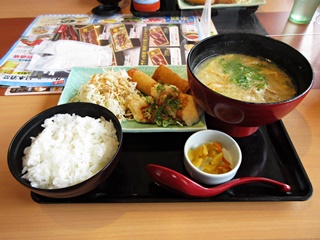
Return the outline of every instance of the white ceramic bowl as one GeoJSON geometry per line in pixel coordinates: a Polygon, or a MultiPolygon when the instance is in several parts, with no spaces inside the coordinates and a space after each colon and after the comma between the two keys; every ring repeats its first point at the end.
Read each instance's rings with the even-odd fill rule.
{"type": "Polygon", "coordinates": [[[241,164],[242,158],[242,154],[239,146],[233,138],[226,134],[220,131],[214,130],[202,130],[191,135],[186,142],[184,148],[184,165],[189,174],[197,181],[205,184],[212,185],[216,185],[230,180],[234,177],[238,170],[241,164]],[[231,162],[232,170],[226,173],[220,174],[212,174],[204,172],[194,166],[188,156],[188,150],[191,148],[195,148],[207,142],[220,142],[223,148],[225,148],[229,154],[230,159],[226,159],[231,162]]]}

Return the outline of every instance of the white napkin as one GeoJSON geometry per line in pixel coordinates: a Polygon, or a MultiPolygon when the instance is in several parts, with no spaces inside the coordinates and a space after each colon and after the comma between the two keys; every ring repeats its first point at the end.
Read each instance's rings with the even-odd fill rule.
{"type": "Polygon", "coordinates": [[[77,41],[67,40],[60,40],[53,42],[54,41],[45,40],[40,44],[34,47],[32,51],[33,55],[32,59],[27,68],[27,70],[32,71],[45,71],[43,72],[63,71],[70,70],[74,67],[87,67],[110,66],[112,63],[112,50],[110,46],[100,46],[93,44],[86,43],[77,41]],[[49,55],[42,56],[45,54],[51,54],[49,55]]]}

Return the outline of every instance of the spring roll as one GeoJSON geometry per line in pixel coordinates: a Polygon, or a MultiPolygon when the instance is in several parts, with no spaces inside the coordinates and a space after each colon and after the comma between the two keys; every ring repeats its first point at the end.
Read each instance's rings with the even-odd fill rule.
{"type": "Polygon", "coordinates": [[[180,91],[184,93],[188,92],[189,88],[189,84],[188,81],[182,78],[176,73],[164,65],[160,65],[155,71],[152,77],[155,80],[160,83],[165,84],[175,85],[180,91]]]}
{"type": "Polygon", "coordinates": [[[151,95],[151,88],[159,83],[157,82],[149,76],[138,69],[137,68],[133,68],[129,70],[128,69],[128,74],[131,78],[131,82],[132,81],[137,83],[137,89],[147,95],[151,95]]]}
{"type": "Polygon", "coordinates": [[[215,3],[218,4],[229,4],[236,3],[239,1],[235,0],[216,0],[215,3]]]}

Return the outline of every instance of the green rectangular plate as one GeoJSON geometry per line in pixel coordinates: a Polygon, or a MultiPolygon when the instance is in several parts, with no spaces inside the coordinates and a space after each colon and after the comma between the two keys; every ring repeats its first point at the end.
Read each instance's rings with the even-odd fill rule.
{"type": "MultiPolygon", "coordinates": [[[[94,74],[103,73],[104,70],[112,69],[115,71],[123,70],[127,70],[134,67],[117,66],[112,67],[106,67],[102,68],[94,67],[79,67],[73,68],[68,78],[67,82],[59,100],[58,105],[62,104],[69,103],[72,98],[76,95],[79,88],[82,84],[88,82],[94,74]]],[[[182,126],[161,127],[154,124],[149,124],[139,123],[133,120],[129,121],[123,121],[121,124],[124,132],[194,132],[208,128],[206,126],[204,114],[201,114],[201,118],[199,122],[192,126],[182,126]]],[[[182,77],[182,78],[187,79],[187,69],[185,65],[179,66],[167,66],[171,69],[182,77]]],[[[137,68],[150,76],[152,76],[157,66],[137,66],[134,68],[137,68]]]]}

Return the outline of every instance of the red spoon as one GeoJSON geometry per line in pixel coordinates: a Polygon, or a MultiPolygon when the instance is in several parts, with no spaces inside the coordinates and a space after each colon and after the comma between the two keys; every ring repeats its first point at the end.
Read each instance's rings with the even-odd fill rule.
{"type": "Polygon", "coordinates": [[[281,192],[287,192],[291,191],[291,187],[287,184],[270,179],[261,177],[245,177],[234,179],[230,181],[211,188],[206,188],[195,182],[189,178],[171,169],[161,166],[153,164],[147,165],[147,170],[151,178],[159,185],[167,189],[184,194],[189,196],[196,197],[201,197],[205,198],[208,197],[212,197],[221,193],[227,190],[232,187],[243,184],[255,182],[261,182],[265,183],[272,184],[279,187],[281,192]]]}

